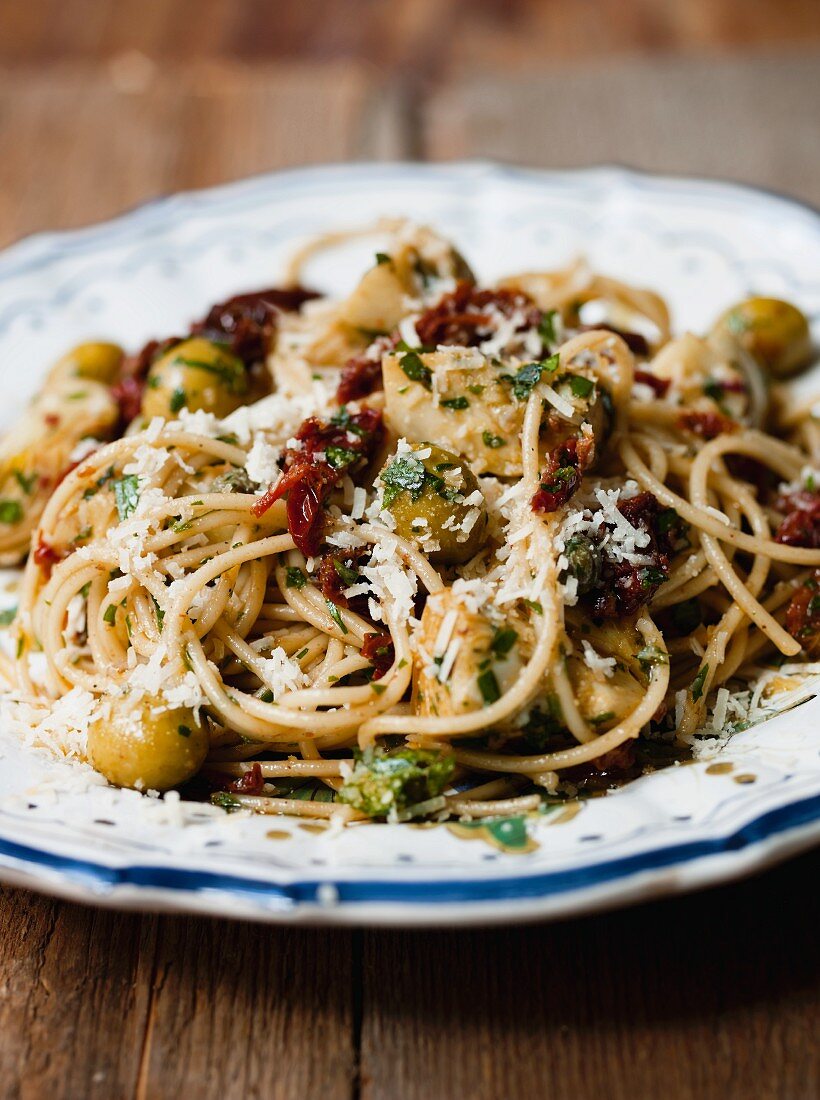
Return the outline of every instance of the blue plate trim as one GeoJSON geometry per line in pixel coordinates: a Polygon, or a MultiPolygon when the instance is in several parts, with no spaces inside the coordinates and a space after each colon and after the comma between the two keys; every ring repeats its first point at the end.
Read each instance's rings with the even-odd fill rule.
{"type": "Polygon", "coordinates": [[[479,880],[453,879],[435,882],[339,880],[328,877],[289,884],[279,884],[219,873],[183,870],[149,865],[112,868],[86,860],[63,857],[11,841],[0,840],[0,864],[5,859],[56,872],[75,884],[106,892],[118,887],[153,888],[184,894],[220,891],[260,903],[276,903],[279,908],[316,904],[320,890],[330,885],[338,892],[338,904],[387,903],[426,905],[512,901],[550,897],[603,885],[609,882],[719,854],[738,851],[782,833],[820,820],[820,794],[768,812],[729,835],[671,846],[584,867],[532,875],[479,880]]]}

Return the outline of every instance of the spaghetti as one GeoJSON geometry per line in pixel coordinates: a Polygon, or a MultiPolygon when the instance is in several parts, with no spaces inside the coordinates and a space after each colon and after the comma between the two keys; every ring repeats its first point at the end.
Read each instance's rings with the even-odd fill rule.
{"type": "Polygon", "coordinates": [[[183,338],[154,342],[130,358],[111,345],[83,345],[57,364],[31,411],[3,446],[0,548],[8,557],[28,553],[15,623],[12,698],[32,719],[56,707],[92,765],[118,786],[206,793],[228,810],[402,820],[427,816],[485,816],[536,811],[544,801],[610,786],[689,752],[701,734],[750,721],[747,702],[762,671],[787,658],[794,687],[820,654],[820,494],[817,427],[809,406],[787,406],[782,378],[806,365],[809,355],[806,319],[788,304],[755,298],[728,312],[707,336],[673,338],[663,299],[574,265],[562,272],[523,274],[484,289],[452,246],[427,229],[391,222],[389,243],[348,299],[336,303],[297,288],[243,295],[215,308],[183,338]]]}

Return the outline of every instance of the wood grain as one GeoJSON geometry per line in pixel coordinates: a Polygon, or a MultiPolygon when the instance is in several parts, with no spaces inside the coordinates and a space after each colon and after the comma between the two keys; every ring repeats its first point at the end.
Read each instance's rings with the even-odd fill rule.
{"type": "Polygon", "coordinates": [[[355,988],[353,933],[263,928],[231,922],[168,918],[161,921],[151,984],[151,1003],[137,1088],[139,1100],[172,1100],[183,1095],[218,1100],[234,1097],[286,1100],[296,1097],[320,1097],[324,1100],[343,1100],[351,1095],[356,1060],[354,1016],[355,988]]]}
{"type": "Polygon", "coordinates": [[[820,39],[820,7],[812,0],[588,0],[564,4],[553,0],[327,0],[271,3],[267,0],[147,0],[115,3],[104,0],[31,0],[0,0],[0,62],[18,63],[95,60],[135,49],[153,58],[171,59],[174,65],[205,57],[268,60],[348,59],[415,78],[440,78],[459,68],[571,61],[589,57],[608,58],[662,51],[687,52],[798,44],[820,39]]]}
{"type": "Polygon", "coordinates": [[[364,69],[345,62],[326,66],[241,67],[226,63],[200,63],[170,75],[146,59],[130,57],[102,68],[63,66],[48,70],[0,70],[0,148],[14,153],[0,158],[0,244],[36,230],[98,221],[152,197],[182,189],[210,185],[272,169],[322,161],[396,157],[405,146],[401,88],[385,90],[364,69]]]}
{"type": "Polygon", "coordinates": [[[134,1095],[149,1004],[149,981],[155,947],[156,919],[91,910],[47,900],[32,894],[0,888],[0,1078],[3,1096],[11,1100],[39,1100],[44,1097],[84,1096],[95,1100],[134,1095]]]}
{"type": "Polygon", "coordinates": [[[457,931],[442,933],[368,933],[365,937],[361,1065],[363,1100],[429,1100],[429,1096],[468,1096],[473,1100],[534,1100],[601,1100],[672,1097],[676,1100],[758,1100],[817,1097],[820,1075],[816,1036],[820,999],[820,952],[816,932],[820,911],[816,892],[820,858],[813,854],[760,878],[740,885],[575,922],[495,931],[457,931]]]}
{"type": "Polygon", "coordinates": [[[721,177],[778,189],[820,205],[820,176],[817,159],[820,137],[820,50],[786,56],[737,59],[716,64],[706,60],[674,59],[583,65],[543,71],[530,68],[473,74],[452,81],[428,101],[422,113],[422,150],[432,159],[484,156],[554,167],[612,163],[665,172],[721,177]]]}

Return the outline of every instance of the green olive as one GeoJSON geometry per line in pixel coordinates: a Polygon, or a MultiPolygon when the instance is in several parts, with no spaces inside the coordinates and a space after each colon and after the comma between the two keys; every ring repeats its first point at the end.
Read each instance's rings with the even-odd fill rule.
{"type": "Polygon", "coordinates": [[[488,523],[486,507],[477,479],[464,458],[430,443],[415,444],[412,451],[392,457],[379,474],[383,488],[385,509],[395,519],[395,530],[398,535],[419,542],[432,561],[443,564],[458,564],[468,561],[482,548],[488,523]],[[480,496],[471,499],[476,492],[480,496]]]}
{"type": "Polygon", "coordinates": [[[168,419],[174,419],[183,407],[191,411],[204,410],[222,419],[247,402],[250,388],[246,369],[242,361],[219,345],[203,338],[195,337],[178,344],[151,365],[142,399],[142,415],[147,418],[158,416],[168,419]]]}
{"type": "Polygon", "coordinates": [[[51,379],[78,378],[95,381],[109,385],[116,381],[124,356],[123,349],[116,344],[105,342],[87,342],[78,345],[61,357],[51,371],[51,379]]]}
{"type": "Polygon", "coordinates": [[[740,302],[722,314],[714,326],[715,331],[726,331],[775,378],[787,378],[799,372],[808,362],[811,352],[810,334],[807,318],[797,307],[780,299],[757,297],[740,302]]]}
{"type": "Polygon", "coordinates": [[[89,726],[88,749],[92,765],[115,786],[146,790],[165,791],[181,784],[196,774],[204,762],[209,746],[207,730],[197,720],[192,709],[185,707],[162,710],[158,700],[146,699],[134,705],[127,695],[110,698],[104,712],[89,726]]]}

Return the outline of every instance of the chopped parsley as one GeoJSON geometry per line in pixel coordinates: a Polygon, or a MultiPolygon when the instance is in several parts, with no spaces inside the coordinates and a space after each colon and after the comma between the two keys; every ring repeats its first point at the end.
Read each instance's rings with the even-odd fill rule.
{"type": "Polygon", "coordinates": [[[286,587],[299,590],[305,586],[307,579],[302,569],[298,567],[288,566],[286,569],[286,587]]]}
{"type": "Polygon", "coordinates": [[[359,578],[359,574],[357,570],[349,566],[344,562],[334,558],[333,563],[336,572],[345,585],[349,586],[355,584],[359,578]]]}
{"type": "Polygon", "coordinates": [[[23,510],[20,502],[9,500],[0,500],[0,523],[7,524],[15,524],[20,522],[23,517],[23,510]]]}
{"type": "Polygon", "coordinates": [[[497,449],[506,445],[507,441],[503,438],[490,432],[485,430],[482,434],[482,439],[485,445],[486,446],[491,449],[497,449]]]}
{"type": "Polygon", "coordinates": [[[345,636],[349,632],[342,619],[340,611],[337,605],[330,600],[326,598],[325,601],[329,614],[341,631],[345,636]]]}
{"type": "Polygon", "coordinates": [[[595,384],[592,380],[580,375],[571,375],[569,381],[570,388],[573,395],[579,398],[585,398],[589,396],[595,388],[595,384]]]}
{"type": "Polygon", "coordinates": [[[469,402],[467,398],[463,396],[450,398],[440,400],[441,407],[459,411],[463,410],[469,407],[469,402]]]}
{"type": "Polygon", "coordinates": [[[423,463],[417,458],[411,455],[404,455],[394,459],[381,474],[381,480],[384,486],[384,506],[388,508],[402,492],[408,491],[414,501],[419,499],[423,492],[425,481],[428,475],[423,463]]]}
{"type": "Polygon", "coordinates": [[[27,476],[20,469],[14,469],[13,475],[23,491],[26,495],[31,495],[39,479],[36,473],[27,476]]]}
{"type": "Polygon", "coordinates": [[[555,322],[557,315],[557,310],[551,310],[544,313],[538,325],[538,334],[546,344],[554,344],[558,339],[555,327],[555,322]]]}
{"type": "Polygon", "coordinates": [[[116,504],[120,520],[127,520],[136,510],[140,496],[138,477],[132,474],[123,477],[113,483],[113,487],[116,504]]]}
{"type": "Polygon", "coordinates": [[[376,252],[375,256],[376,264],[380,266],[381,265],[391,263],[391,258],[388,254],[381,252],[376,252]]]}
{"type": "Polygon", "coordinates": [[[507,655],[516,643],[518,636],[517,632],[511,628],[498,628],[495,633],[491,642],[491,649],[494,655],[497,659],[501,659],[507,655]]]}
{"type": "Polygon", "coordinates": [[[169,408],[172,413],[177,413],[185,406],[187,398],[185,391],[182,387],[176,387],[172,393],[169,403],[169,408]]]}
{"type": "Polygon", "coordinates": [[[113,625],[115,623],[117,610],[116,605],[111,603],[107,606],[103,616],[103,621],[109,625],[113,625]]]}
{"type": "Polygon", "coordinates": [[[328,463],[335,469],[343,469],[357,461],[360,456],[358,453],[350,449],[335,445],[328,445],[325,452],[328,463]]]}
{"type": "Polygon", "coordinates": [[[697,674],[691,685],[691,693],[693,700],[697,701],[702,697],[704,689],[705,682],[709,672],[709,664],[704,664],[697,674]]]}
{"type": "Polygon", "coordinates": [[[399,364],[402,370],[409,379],[422,385],[429,390],[432,388],[432,372],[422,361],[417,352],[413,351],[407,351],[400,357],[399,364]]]}
{"type": "Polygon", "coordinates": [[[13,622],[17,613],[17,606],[3,610],[0,614],[0,626],[8,626],[13,622]]]}
{"type": "Polygon", "coordinates": [[[636,654],[637,659],[644,671],[650,671],[658,665],[665,665],[669,663],[668,654],[659,647],[655,645],[647,645],[636,654]]]}
{"type": "Polygon", "coordinates": [[[210,373],[217,376],[227,387],[232,394],[243,395],[248,391],[248,380],[243,364],[238,360],[223,358],[218,358],[212,362],[196,359],[191,359],[181,356],[177,356],[174,361],[189,367],[210,373]]]}
{"type": "Polygon", "coordinates": [[[500,698],[501,694],[500,688],[496,677],[494,673],[491,669],[486,669],[478,675],[476,682],[483,700],[487,706],[495,702],[500,698]]]}
{"type": "Polygon", "coordinates": [[[178,731],[179,735],[186,738],[190,738],[192,732],[191,728],[184,724],[178,724],[178,731]]]}
{"type": "Polygon", "coordinates": [[[437,751],[406,748],[390,751],[377,747],[362,751],[354,750],[354,768],[339,792],[339,800],[372,817],[385,817],[392,811],[402,811],[425,802],[440,795],[452,777],[455,767],[454,757],[437,751]]]}

